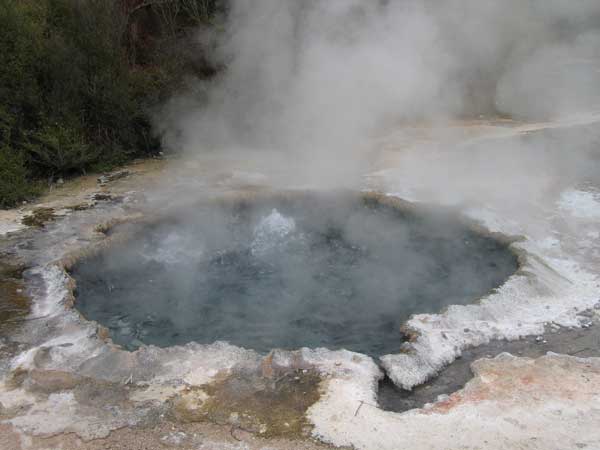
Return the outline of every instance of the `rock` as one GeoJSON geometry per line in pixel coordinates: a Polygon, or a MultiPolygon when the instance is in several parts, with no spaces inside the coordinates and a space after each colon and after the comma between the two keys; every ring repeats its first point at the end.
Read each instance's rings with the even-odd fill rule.
{"type": "Polygon", "coordinates": [[[187,434],[179,431],[180,432],[170,432],[162,437],[160,439],[162,443],[168,446],[183,446],[188,444],[189,439],[187,434]]]}
{"type": "Polygon", "coordinates": [[[104,193],[101,192],[97,193],[92,194],[92,200],[97,201],[108,201],[112,199],[112,195],[108,193],[104,193]]]}
{"type": "Polygon", "coordinates": [[[109,193],[103,192],[99,192],[92,194],[91,198],[93,202],[102,201],[115,201],[115,202],[124,200],[122,196],[115,196],[109,193]]]}
{"type": "Polygon", "coordinates": [[[59,391],[70,390],[76,387],[82,379],[68,372],[53,370],[41,370],[35,369],[30,372],[26,383],[29,390],[38,392],[51,393],[59,391]]]}
{"type": "Polygon", "coordinates": [[[126,177],[130,175],[130,172],[127,170],[120,170],[122,171],[118,171],[107,174],[105,174],[98,178],[98,180],[97,180],[99,184],[105,184],[126,177]]]}
{"type": "Polygon", "coordinates": [[[108,340],[106,339],[110,338],[110,330],[107,328],[101,325],[99,325],[98,324],[96,333],[99,338],[103,340],[108,340]]]}
{"type": "Polygon", "coordinates": [[[261,365],[261,370],[263,378],[272,379],[274,375],[273,359],[274,355],[273,351],[272,351],[262,360],[261,365]]]}
{"type": "Polygon", "coordinates": [[[35,209],[28,215],[24,217],[21,221],[23,225],[42,228],[48,222],[55,220],[55,213],[54,208],[40,207],[35,209]]]}
{"type": "Polygon", "coordinates": [[[196,388],[191,388],[183,392],[173,399],[172,406],[172,410],[174,417],[178,420],[185,422],[198,422],[206,419],[207,414],[203,407],[209,397],[202,389],[196,388]]]}
{"type": "Polygon", "coordinates": [[[80,203],[72,205],[66,207],[66,209],[73,211],[81,211],[85,210],[90,209],[93,205],[89,203],[80,203]]]}

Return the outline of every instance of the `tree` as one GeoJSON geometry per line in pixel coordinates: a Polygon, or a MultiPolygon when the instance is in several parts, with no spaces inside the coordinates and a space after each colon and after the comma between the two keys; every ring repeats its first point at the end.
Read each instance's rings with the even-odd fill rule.
{"type": "Polygon", "coordinates": [[[186,14],[194,21],[199,25],[210,23],[212,17],[215,11],[215,2],[212,0],[181,0],[182,7],[186,14]]]}

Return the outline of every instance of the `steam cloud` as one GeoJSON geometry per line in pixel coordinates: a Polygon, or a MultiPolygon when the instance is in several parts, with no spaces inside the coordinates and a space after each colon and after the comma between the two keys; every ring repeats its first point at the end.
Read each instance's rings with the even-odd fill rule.
{"type": "Polygon", "coordinates": [[[446,0],[232,0],[224,29],[216,38],[214,60],[227,68],[217,80],[192,82],[188,91],[170,101],[156,122],[167,146],[193,153],[217,150],[265,150],[283,152],[299,168],[297,176],[308,183],[328,180],[334,185],[363,173],[368,160],[369,139],[402,122],[441,121],[454,118],[502,115],[527,119],[548,119],[600,105],[600,3],[596,0],[446,0]]]}
{"type": "MultiPolygon", "coordinates": [[[[419,151],[395,152],[385,190],[420,189],[419,199],[478,207],[492,201],[505,217],[532,217],[549,193],[559,193],[565,185],[600,180],[600,132],[598,122],[528,134],[506,132],[510,139],[466,140],[464,135],[435,137],[422,145],[401,124],[437,123],[466,118],[508,116],[518,119],[545,121],[600,107],[600,0],[232,0],[223,31],[214,36],[214,62],[226,69],[211,81],[191,80],[187,91],[172,99],[157,117],[157,126],[167,146],[194,155],[212,152],[235,163],[245,160],[259,161],[261,174],[282,167],[289,187],[364,187],[359,177],[370,172],[379,138],[394,130],[411,145],[419,151]]],[[[157,230],[159,255],[179,261],[207,250],[207,242],[222,250],[234,242],[218,212],[189,218],[190,229],[180,236],[168,230],[157,230]]],[[[426,275],[431,262],[415,251],[380,248],[383,264],[375,269],[395,271],[389,278],[407,286],[430,282],[426,275]]],[[[363,217],[340,220],[348,237],[376,249],[380,242],[403,242],[398,224],[374,223],[363,217]]],[[[299,292],[307,292],[314,274],[311,265],[304,269],[284,260],[277,262],[290,285],[299,292]]],[[[376,292],[389,293],[402,290],[395,284],[380,285],[371,268],[353,272],[353,282],[371,299],[376,292]]],[[[192,298],[199,274],[188,271],[176,272],[171,290],[181,298],[192,298]]],[[[172,322],[188,326],[190,304],[152,304],[150,309],[167,314],[172,322]]],[[[140,255],[128,248],[111,261],[117,274],[124,267],[134,267],[140,255]]],[[[477,287],[480,277],[461,271],[453,273],[454,286],[477,287]]],[[[424,127],[426,133],[469,133],[465,126],[455,129],[424,127]]],[[[328,207],[325,212],[316,211],[311,220],[325,218],[336,208],[328,207]]],[[[371,306],[367,302],[354,312],[361,318],[371,306]]],[[[184,189],[194,189],[195,184],[186,179],[184,189]]],[[[454,251],[456,262],[464,259],[454,251]]],[[[437,223],[442,231],[449,225],[437,223]]],[[[393,304],[382,302],[384,310],[393,304]]],[[[501,126],[492,131],[502,134],[501,126]]],[[[283,325],[289,317],[281,315],[283,325]]]]}

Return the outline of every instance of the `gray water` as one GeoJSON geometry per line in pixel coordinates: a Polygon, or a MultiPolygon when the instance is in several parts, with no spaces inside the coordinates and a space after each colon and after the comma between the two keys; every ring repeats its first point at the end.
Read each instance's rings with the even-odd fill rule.
{"type": "Polygon", "coordinates": [[[172,219],[151,226],[129,225],[135,238],[79,263],[72,272],[77,284],[77,308],[88,318],[108,327],[115,342],[131,350],[145,344],[165,346],[190,342],[209,343],[219,340],[264,352],[274,348],[326,347],[333,349],[344,348],[373,355],[379,355],[397,351],[403,340],[399,327],[413,313],[439,312],[446,305],[470,303],[504,282],[517,268],[516,258],[507,248],[496,241],[474,233],[446,213],[414,215],[348,195],[324,196],[316,195],[225,206],[207,205],[183,212],[172,219]]]}

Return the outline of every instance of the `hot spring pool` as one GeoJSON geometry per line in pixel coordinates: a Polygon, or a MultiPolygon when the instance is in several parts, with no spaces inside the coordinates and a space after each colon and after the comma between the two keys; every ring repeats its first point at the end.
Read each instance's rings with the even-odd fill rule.
{"type": "Polygon", "coordinates": [[[470,230],[456,218],[443,212],[408,212],[376,197],[346,194],[326,195],[295,194],[260,198],[251,201],[209,202],[185,210],[153,224],[132,224],[121,226],[130,238],[79,262],[71,272],[77,283],[76,306],[87,319],[94,320],[108,328],[114,341],[130,350],[147,343],[163,347],[190,342],[209,343],[219,340],[264,352],[274,348],[326,347],[332,349],[344,348],[372,355],[396,352],[403,341],[399,327],[413,313],[437,312],[447,305],[473,302],[504,282],[517,268],[517,258],[504,244],[470,230]]]}

